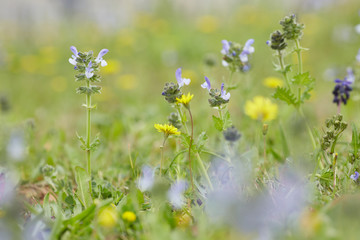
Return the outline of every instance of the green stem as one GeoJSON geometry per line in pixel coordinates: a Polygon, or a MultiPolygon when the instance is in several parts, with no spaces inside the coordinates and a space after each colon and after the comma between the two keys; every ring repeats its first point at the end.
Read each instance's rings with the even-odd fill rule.
{"type": "Polygon", "coordinates": [[[302,61],[301,50],[300,43],[298,39],[296,39],[295,42],[296,47],[295,51],[297,52],[298,62],[298,73],[301,74],[302,74],[303,69],[302,65],[302,61]]]}
{"type": "MultiPolygon", "coordinates": [[[[91,151],[90,147],[91,129],[91,94],[87,94],[86,97],[86,109],[87,113],[86,132],[86,152],[87,164],[87,168],[88,174],[90,178],[89,185],[89,189],[90,193],[92,192],[91,175],[91,151]]],[[[87,87],[89,90],[90,86],[90,81],[87,81],[87,87]]]]}
{"type": "Polygon", "coordinates": [[[299,107],[298,110],[299,113],[305,123],[307,130],[311,140],[314,151],[316,148],[316,142],[311,129],[306,119],[302,109],[303,108],[299,107]]]}
{"type": "Polygon", "coordinates": [[[163,159],[164,151],[165,143],[167,139],[168,135],[164,134],[164,140],[162,144],[162,146],[160,146],[161,152],[160,168],[160,176],[162,175],[162,171],[163,159]]]}
{"type": "Polygon", "coordinates": [[[184,127],[186,131],[186,134],[188,134],[188,129],[184,120],[184,117],[182,112],[180,108],[180,105],[176,104],[176,108],[180,116],[181,122],[184,127]]]}
{"type": "Polygon", "coordinates": [[[281,50],[278,50],[279,63],[282,71],[282,73],[286,81],[287,86],[291,91],[290,83],[287,73],[285,70],[285,66],[283,56],[281,50]]]}
{"type": "Polygon", "coordinates": [[[208,183],[211,190],[213,190],[214,189],[210,179],[207,172],[205,167],[199,154],[200,153],[196,153],[196,158],[197,156],[198,163],[200,167],[201,172],[202,172],[206,179],[208,183]]]}
{"type": "Polygon", "coordinates": [[[336,167],[337,157],[338,157],[337,153],[332,154],[334,155],[333,158],[334,158],[333,161],[333,170],[334,174],[332,175],[334,175],[333,184],[333,198],[335,198],[336,180],[336,167]]]}
{"type": "Polygon", "coordinates": [[[192,171],[191,156],[191,149],[193,141],[193,127],[194,129],[193,124],[194,126],[193,121],[193,119],[192,114],[190,108],[191,107],[186,108],[188,109],[190,117],[191,123],[191,134],[189,148],[189,165],[190,175],[192,190],[194,190],[193,177],[192,171]]]}

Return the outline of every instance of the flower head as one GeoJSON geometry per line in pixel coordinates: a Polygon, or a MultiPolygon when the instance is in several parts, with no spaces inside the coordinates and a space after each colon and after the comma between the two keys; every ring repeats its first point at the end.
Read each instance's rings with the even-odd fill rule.
{"type": "Polygon", "coordinates": [[[281,87],[283,86],[283,82],[280,78],[274,77],[268,77],[264,79],[263,84],[268,87],[270,88],[274,88],[281,87]]]}
{"type": "Polygon", "coordinates": [[[130,223],[134,222],[135,220],[136,222],[136,216],[134,212],[130,211],[126,211],[122,214],[122,218],[126,221],[130,223]]]}
{"type": "Polygon", "coordinates": [[[223,57],[222,64],[224,67],[228,67],[230,71],[234,72],[237,71],[245,72],[249,70],[250,69],[250,65],[248,63],[249,59],[249,55],[251,55],[255,50],[253,46],[251,45],[254,43],[254,39],[248,39],[244,46],[238,43],[232,42],[226,40],[222,40],[222,43],[223,47],[221,51],[221,52],[224,56],[223,57]]]}
{"type": "Polygon", "coordinates": [[[107,228],[111,228],[115,226],[118,219],[118,217],[116,209],[114,206],[108,206],[100,211],[99,215],[97,220],[99,224],[100,225],[107,228]]]}
{"type": "Polygon", "coordinates": [[[222,54],[224,55],[228,53],[230,49],[231,42],[230,42],[226,40],[222,40],[223,47],[221,51],[222,54]]]}
{"type": "Polygon", "coordinates": [[[236,130],[235,126],[232,126],[223,131],[223,135],[225,139],[226,140],[230,142],[235,142],[239,140],[241,136],[241,135],[237,129],[236,130]]]}
{"type": "Polygon", "coordinates": [[[155,174],[154,173],[154,169],[153,169],[149,166],[146,165],[142,167],[141,176],[138,181],[138,187],[142,192],[147,191],[151,189],[154,183],[154,178],[155,174]]]}
{"type": "Polygon", "coordinates": [[[176,209],[180,209],[184,206],[185,202],[184,196],[183,195],[187,188],[187,184],[185,181],[181,180],[178,181],[171,185],[170,190],[169,190],[167,195],[170,202],[176,209]]]}
{"type": "Polygon", "coordinates": [[[340,105],[342,102],[345,106],[350,97],[350,91],[352,91],[352,87],[350,85],[353,83],[349,81],[348,81],[346,77],[345,78],[344,80],[337,79],[334,81],[336,84],[332,93],[333,93],[334,97],[333,102],[339,105],[340,105]]]}
{"type": "Polygon", "coordinates": [[[99,53],[96,59],[95,58],[95,62],[98,64],[100,63],[102,67],[107,66],[107,62],[102,58],[105,54],[107,54],[109,50],[107,49],[102,49],[99,53]]]}
{"type": "Polygon", "coordinates": [[[224,91],[224,83],[222,83],[221,88],[221,98],[222,98],[226,101],[228,101],[229,100],[231,95],[229,94],[231,93],[227,93],[225,89],[224,91]]]}
{"type": "Polygon", "coordinates": [[[179,87],[180,88],[185,85],[189,85],[191,80],[186,78],[182,78],[182,72],[181,68],[178,68],[175,73],[175,74],[179,87]]]}
{"type": "Polygon", "coordinates": [[[69,58],[69,62],[73,65],[76,66],[77,62],[76,63],[76,59],[79,55],[78,56],[78,52],[75,46],[71,46],[70,49],[73,53],[74,55],[73,54],[71,58],[69,58]]]}
{"type": "Polygon", "coordinates": [[[245,44],[241,53],[239,56],[241,61],[244,63],[248,62],[248,55],[252,54],[255,50],[253,46],[251,45],[254,43],[254,39],[249,39],[245,44]]]}
{"type": "Polygon", "coordinates": [[[159,131],[157,132],[162,132],[166,135],[179,135],[180,133],[177,128],[171,125],[167,124],[155,124],[154,127],[159,131]]]}
{"type": "Polygon", "coordinates": [[[92,68],[92,62],[91,60],[86,68],[85,72],[85,76],[89,79],[94,75],[93,71],[95,70],[92,68]]]}
{"type": "Polygon", "coordinates": [[[205,82],[202,84],[201,85],[202,88],[207,89],[208,89],[209,93],[211,89],[211,86],[210,81],[205,75],[205,82]]]}
{"type": "Polygon", "coordinates": [[[356,170],[355,173],[350,176],[350,177],[352,180],[357,181],[358,177],[359,179],[359,174],[356,170]]]}
{"type": "Polygon", "coordinates": [[[177,102],[177,103],[181,103],[186,107],[188,107],[189,103],[192,99],[194,95],[189,93],[186,95],[184,94],[180,97],[182,98],[176,98],[177,102]]]}
{"type": "Polygon", "coordinates": [[[258,96],[254,97],[253,101],[248,100],[245,105],[245,114],[252,118],[253,119],[264,121],[270,121],[276,118],[278,111],[278,107],[277,105],[272,103],[270,99],[262,97],[263,96],[258,96]]]}

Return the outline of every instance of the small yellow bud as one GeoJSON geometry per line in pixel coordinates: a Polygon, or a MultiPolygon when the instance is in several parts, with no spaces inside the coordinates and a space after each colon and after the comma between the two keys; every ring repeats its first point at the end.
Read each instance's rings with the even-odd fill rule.
{"type": "Polygon", "coordinates": [[[133,212],[129,211],[127,211],[122,214],[122,218],[126,221],[131,223],[135,221],[136,220],[136,216],[133,212]]]}
{"type": "Polygon", "coordinates": [[[118,217],[116,209],[112,206],[109,206],[101,210],[98,216],[98,221],[99,225],[100,225],[107,228],[111,228],[115,226],[118,219],[118,217]]]}

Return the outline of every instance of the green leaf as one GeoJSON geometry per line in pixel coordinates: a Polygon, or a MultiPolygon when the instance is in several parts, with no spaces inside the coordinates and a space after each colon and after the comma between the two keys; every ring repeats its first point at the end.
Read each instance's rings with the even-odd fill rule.
{"type": "Polygon", "coordinates": [[[44,214],[45,218],[50,219],[51,219],[51,207],[49,201],[49,197],[50,193],[47,193],[44,198],[43,203],[44,214]]]}
{"type": "Polygon", "coordinates": [[[273,98],[278,99],[285,102],[289,105],[293,105],[293,106],[297,107],[297,101],[295,95],[291,93],[290,89],[279,87],[277,87],[276,91],[273,95],[273,98]]]}
{"type": "Polygon", "coordinates": [[[86,170],[78,166],[76,167],[75,168],[75,174],[77,186],[77,195],[80,201],[86,209],[87,208],[92,204],[92,198],[90,193],[89,184],[89,183],[91,179],[86,170]]]}
{"type": "Polygon", "coordinates": [[[311,78],[309,72],[305,72],[305,73],[295,75],[292,80],[294,84],[300,85],[303,86],[307,86],[313,83],[314,82],[314,78],[311,78]]]}
{"type": "Polygon", "coordinates": [[[224,116],[223,121],[223,129],[221,130],[224,130],[232,126],[233,125],[232,123],[231,116],[229,112],[230,111],[227,111],[224,116]]]}
{"type": "Polygon", "coordinates": [[[100,144],[100,140],[98,135],[96,135],[95,139],[91,142],[90,146],[90,150],[92,151],[96,150],[96,149],[100,144]]]}
{"type": "Polygon", "coordinates": [[[205,131],[203,131],[198,137],[196,143],[197,148],[197,152],[199,152],[200,153],[204,147],[205,144],[208,138],[208,137],[205,131]]]}
{"type": "Polygon", "coordinates": [[[224,124],[222,120],[222,119],[219,118],[213,115],[212,118],[213,116],[213,120],[215,128],[219,131],[222,131],[223,129],[224,124]]]}

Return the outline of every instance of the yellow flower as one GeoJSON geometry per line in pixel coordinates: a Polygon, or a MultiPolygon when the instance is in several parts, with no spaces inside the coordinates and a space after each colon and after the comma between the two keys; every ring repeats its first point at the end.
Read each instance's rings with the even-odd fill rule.
{"type": "Polygon", "coordinates": [[[122,214],[122,218],[126,221],[131,223],[135,221],[136,220],[136,216],[133,212],[129,211],[126,211],[122,214]]]}
{"type": "Polygon", "coordinates": [[[98,221],[99,225],[100,225],[107,228],[111,228],[115,226],[118,219],[116,208],[112,206],[109,206],[101,210],[98,216],[98,221]]]}
{"type": "Polygon", "coordinates": [[[270,121],[276,118],[278,111],[278,106],[270,101],[270,99],[262,97],[263,96],[258,96],[254,97],[253,101],[248,100],[245,105],[245,114],[252,118],[253,119],[255,119],[263,121],[270,121]]]}
{"type": "Polygon", "coordinates": [[[185,107],[187,106],[192,99],[194,95],[189,93],[186,95],[183,94],[180,99],[178,98],[176,98],[177,102],[177,103],[181,103],[185,105],[185,107]]]}
{"type": "Polygon", "coordinates": [[[172,125],[167,124],[161,125],[163,124],[155,124],[154,127],[159,131],[157,132],[162,132],[167,135],[179,135],[180,133],[177,128],[172,125]]]}
{"type": "Polygon", "coordinates": [[[281,87],[284,85],[282,80],[280,78],[274,77],[268,77],[264,79],[263,84],[266,86],[270,88],[274,88],[281,87]]]}

